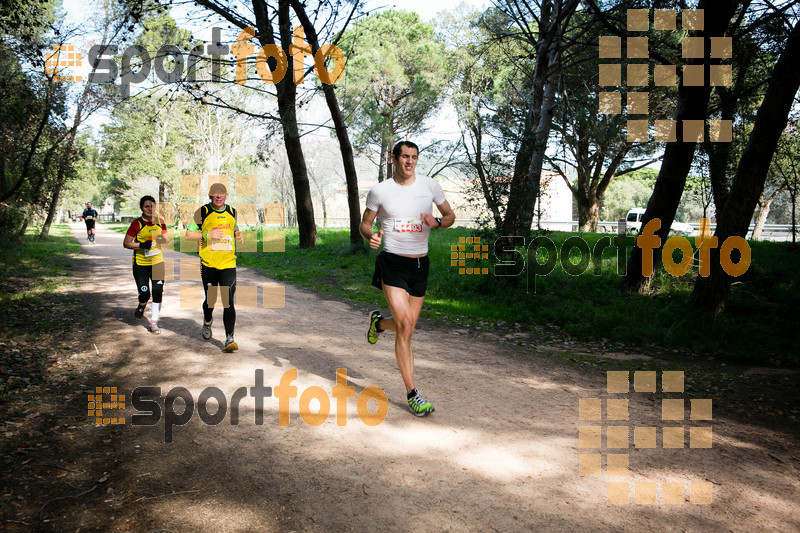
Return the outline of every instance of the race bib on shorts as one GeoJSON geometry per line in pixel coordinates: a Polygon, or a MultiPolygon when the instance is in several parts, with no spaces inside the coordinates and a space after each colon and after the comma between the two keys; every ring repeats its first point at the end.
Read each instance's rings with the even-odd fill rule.
{"type": "Polygon", "coordinates": [[[422,233],[423,229],[423,225],[421,219],[394,219],[394,231],[398,233],[422,233]]]}
{"type": "Polygon", "coordinates": [[[93,216],[87,216],[86,215],[85,220],[93,220],[93,216]]]}

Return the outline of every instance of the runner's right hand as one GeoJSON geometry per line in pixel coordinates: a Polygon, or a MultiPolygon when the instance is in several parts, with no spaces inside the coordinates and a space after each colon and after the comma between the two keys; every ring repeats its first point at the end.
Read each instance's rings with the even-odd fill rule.
{"type": "Polygon", "coordinates": [[[375,233],[372,234],[369,241],[370,247],[373,249],[378,249],[380,246],[382,240],[383,232],[381,229],[379,232],[375,233]]]}
{"type": "Polygon", "coordinates": [[[154,241],[150,240],[146,240],[148,241],[140,242],[139,244],[139,248],[143,249],[148,250],[152,247],[154,241]]]}

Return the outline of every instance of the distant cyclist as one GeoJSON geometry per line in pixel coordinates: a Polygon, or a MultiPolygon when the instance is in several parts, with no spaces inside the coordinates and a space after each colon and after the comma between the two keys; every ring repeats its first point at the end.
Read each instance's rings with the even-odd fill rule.
{"type": "Polygon", "coordinates": [[[86,225],[87,231],[87,237],[90,242],[95,243],[95,222],[98,216],[98,214],[96,210],[92,208],[91,202],[86,202],[86,208],[83,212],[82,217],[86,225]]]}
{"type": "Polygon", "coordinates": [[[155,205],[155,199],[150,195],[140,198],[141,216],[132,222],[127,231],[123,244],[124,248],[133,250],[133,275],[137,286],[139,303],[133,314],[137,320],[142,318],[151,292],[153,301],[149,326],[150,331],[154,334],[160,334],[158,324],[162,300],[165,275],[165,267],[161,245],[169,242],[169,238],[164,220],[160,218],[157,221],[154,215],[155,205]]]}

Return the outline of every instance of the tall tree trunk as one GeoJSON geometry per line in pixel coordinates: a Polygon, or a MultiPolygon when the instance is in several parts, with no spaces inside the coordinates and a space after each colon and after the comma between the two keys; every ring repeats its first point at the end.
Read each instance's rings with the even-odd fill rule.
{"type": "MultiPolygon", "coordinates": [[[[276,86],[278,110],[283,132],[283,137],[295,192],[295,201],[299,234],[299,247],[306,248],[315,246],[317,236],[311,192],[306,164],[302,148],[296,113],[296,85],[294,79],[294,57],[289,53],[287,71],[283,78],[276,86]]],[[[264,0],[253,0],[253,4],[260,45],[276,44],[267,4],[264,0]]],[[[279,0],[278,7],[279,35],[282,50],[291,50],[293,43],[293,31],[289,14],[289,0],[279,0]]]]}
{"type": "Polygon", "coordinates": [[[387,157],[388,149],[386,141],[382,139],[380,149],[378,173],[378,181],[379,183],[390,177],[387,171],[388,166],[389,162],[389,158],[387,157]]]}
{"type": "Polygon", "coordinates": [[[760,240],[762,232],[771,208],[771,204],[774,200],[786,187],[785,184],[776,189],[767,197],[765,197],[762,191],[757,201],[759,210],[751,237],[754,240],[760,240]]]}
{"type": "Polygon", "coordinates": [[[594,195],[591,195],[591,198],[585,203],[578,203],[579,227],[579,232],[596,232],[599,221],[599,203],[594,195]]]}
{"type": "Polygon", "coordinates": [[[560,52],[563,29],[578,4],[577,0],[568,0],[564,4],[559,0],[546,0],[542,3],[539,32],[539,38],[536,44],[537,57],[533,75],[533,87],[528,98],[528,108],[526,114],[522,138],[515,162],[514,173],[511,184],[508,204],[502,232],[504,236],[527,236],[530,232],[534,216],[533,209],[539,194],[541,174],[548,137],[551,129],[557,82],[561,59],[560,52]]]}
{"type": "Polygon", "coordinates": [[[778,140],[788,121],[788,116],[800,84],[800,71],[797,67],[800,62],[800,21],[793,28],[772,73],[766,93],[757,114],[753,129],[735,174],[729,197],[722,213],[718,215],[716,234],[719,246],[711,249],[710,260],[711,271],[709,277],[698,277],[692,295],[696,306],[712,310],[716,313],[723,311],[733,278],[722,269],[719,248],[730,236],[745,237],[758,198],[762,191],[778,140]]]}
{"type": "Polygon", "coordinates": [[[58,208],[58,204],[63,185],[63,174],[59,168],[59,176],[56,181],[50,202],[48,213],[40,234],[40,238],[44,239],[49,235],[49,231],[57,210],[58,208]]]}
{"type": "Polygon", "coordinates": [[[757,241],[761,240],[761,234],[765,225],[770,209],[770,202],[762,195],[759,196],[758,203],[758,213],[754,225],[753,231],[751,235],[751,240],[757,241]]]}
{"type": "Polygon", "coordinates": [[[45,179],[49,171],[53,156],[59,144],[60,139],[56,138],[46,153],[42,165],[39,175],[30,198],[30,202],[20,231],[16,240],[21,241],[24,236],[28,226],[33,218],[36,208],[40,203],[40,199],[45,179]]]}
{"type": "MultiPolygon", "coordinates": [[[[661,239],[661,246],[653,250],[653,266],[657,265],[680,201],[696,148],[696,142],[683,142],[683,120],[705,120],[711,89],[707,83],[700,87],[683,85],[682,81],[678,91],[678,99],[675,119],[677,127],[677,141],[667,144],[659,173],[641,224],[642,229],[651,220],[659,218],[661,225],[656,234],[661,239]]],[[[695,33],[699,37],[703,37],[706,43],[704,49],[709,50],[709,37],[723,35],[739,3],[726,0],[701,0],[697,7],[715,15],[705,18],[705,29],[695,33]]],[[[643,263],[642,248],[635,246],[632,251],[625,276],[625,282],[630,289],[638,291],[646,290],[649,285],[647,277],[643,275],[642,268],[643,263]]],[[[690,64],[704,64],[704,79],[708,79],[708,61],[704,59],[686,61],[690,64]]]]}
{"type": "Polygon", "coordinates": [[[61,224],[64,211],[65,211],[66,205],[66,199],[62,197],[61,204],[60,208],[57,211],[56,219],[56,223],[57,225],[61,224]]]}
{"type": "Polygon", "coordinates": [[[48,81],[47,91],[45,97],[45,107],[35,134],[29,145],[19,178],[15,184],[0,196],[0,201],[5,201],[11,197],[29,177],[31,163],[38,148],[39,142],[52,111],[52,105],[50,100],[52,96],[52,81],[48,81]]]}
{"type": "Polygon", "coordinates": [[[89,85],[87,84],[76,109],[73,119],[73,123],[66,137],[63,151],[58,161],[57,175],[48,213],[40,234],[40,238],[43,239],[47,237],[57,209],[60,196],[63,186],[66,180],[67,170],[71,167],[74,154],[73,151],[77,132],[82,122],[82,113],[88,97],[88,89],[89,85]]]}
{"type": "MultiPolygon", "coordinates": [[[[718,213],[722,211],[727,200],[730,185],[728,172],[732,148],[732,143],[712,143],[707,137],[703,144],[709,160],[708,170],[711,195],[714,200],[715,210],[718,213]]],[[[739,75],[738,87],[733,91],[726,87],[718,87],[717,92],[720,98],[721,114],[721,119],[734,121],[737,104],[736,94],[742,94],[745,75],[739,75]]]]}
{"type": "Polygon", "coordinates": [[[470,153],[463,135],[462,136],[462,143],[464,147],[471,166],[475,169],[478,175],[481,190],[488,207],[491,211],[495,229],[500,230],[502,223],[502,219],[500,211],[500,202],[489,185],[489,179],[485,172],[482,155],[482,119],[478,113],[476,121],[468,126],[475,140],[475,151],[474,160],[470,153]]]}
{"type": "Polygon", "coordinates": [[[43,239],[47,237],[57,209],[60,196],[66,177],[67,170],[72,163],[73,148],[78,128],[81,122],[82,100],[79,104],[73,119],[74,123],[66,139],[65,145],[58,162],[57,174],[50,202],[47,216],[40,233],[40,238],[43,239]]]}
{"type": "MultiPolygon", "coordinates": [[[[296,87],[294,79],[294,58],[290,52],[287,56],[287,71],[281,81],[275,85],[277,95],[279,119],[281,123],[285,147],[294,185],[300,248],[315,247],[317,235],[308,174],[301,143],[296,111],[296,87]]],[[[277,44],[268,5],[265,0],[252,0],[258,39],[262,46],[277,44]]],[[[279,0],[277,9],[280,46],[284,51],[293,51],[293,34],[289,10],[291,0],[279,0]]],[[[233,25],[243,29],[249,27],[248,21],[238,16],[234,9],[220,3],[206,0],[195,0],[196,3],[220,15],[233,25]]],[[[274,67],[275,59],[269,59],[270,68],[274,67]]]]}
{"type": "Polygon", "coordinates": [[[350,245],[363,245],[363,240],[359,229],[361,218],[361,213],[358,189],[358,181],[354,158],[354,152],[349,137],[346,124],[343,117],[332,85],[323,84],[323,91],[329,108],[336,132],[340,147],[344,169],[347,191],[350,233],[350,245]]]}
{"type": "MultiPolygon", "coordinates": [[[[360,202],[358,192],[358,184],[357,173],[354,160],[354,151],[348,134],[347,127],[338,102],[333,85],[322,83],[322,90],[331,115],[340,149],[346,181],[351,245],[363,246],[363,240],[359,229],[361,218],[360,202]]],[[[315,28],[308,18],[303,5],[297,0],[291,0],[292,7],[305,30],[309,43],[315,56],[320,47],[318,36],[315,28]]]]}
{"type": "Polygon", "coordinates": [[[796,205],[797,193],[796,189],[791,193],[792,213],[792,243],[793,247],[796,246],[796,237],[797,230],[796,211],[797,207],[796,205]]]}

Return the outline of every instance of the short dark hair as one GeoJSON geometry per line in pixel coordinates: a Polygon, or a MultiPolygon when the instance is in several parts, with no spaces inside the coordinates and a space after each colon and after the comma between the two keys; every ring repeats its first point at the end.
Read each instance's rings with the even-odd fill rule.
{"type": "Polygon", "coordinates": [[[410,141],[400,141],[394,146],[392,152],[396,159],[400,156],[402,147],[404,146],[410,148],[416,149],[418,155],[419,153],[419,147],[414,143],[410,141]]]}
{"type": "Polygon", "coordinates": [[[140,209],[143,209],[143,206],[144,202],[149,200],[155,204],[156,200],[151,196],[150,195],[146,195],[141,198],[140,201],[139,206],[140,204],[140,209]]]}

